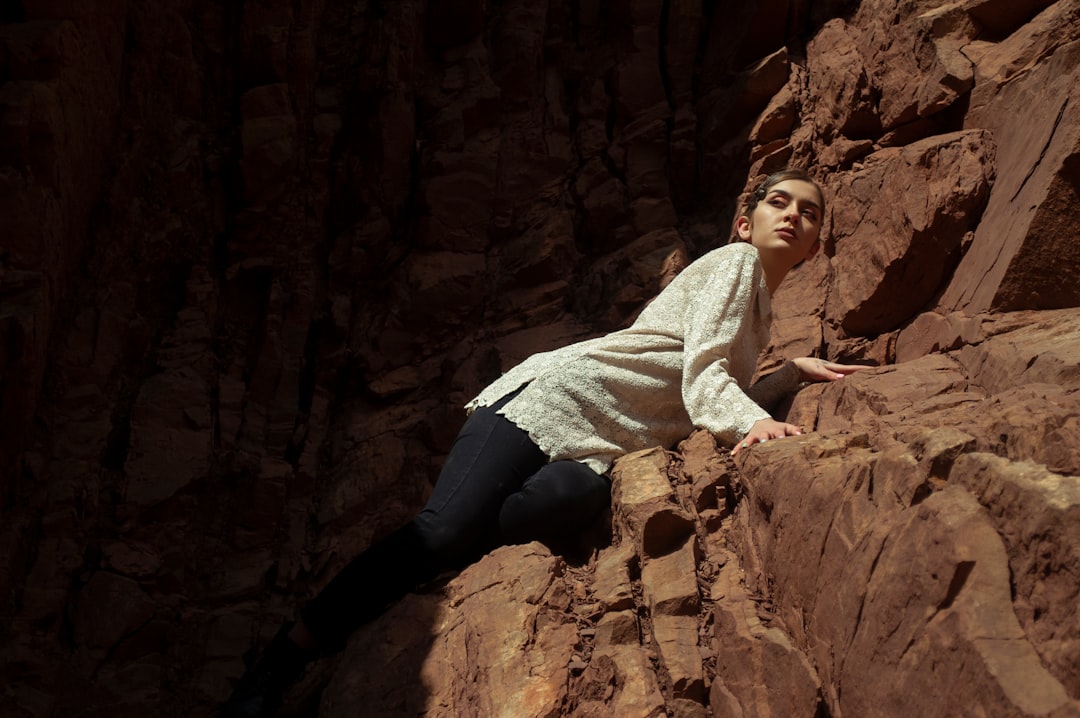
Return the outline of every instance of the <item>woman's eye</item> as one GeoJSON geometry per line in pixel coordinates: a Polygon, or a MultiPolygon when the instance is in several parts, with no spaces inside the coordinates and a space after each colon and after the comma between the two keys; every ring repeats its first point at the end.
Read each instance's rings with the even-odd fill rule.
{"type": "Polygon", "coordinates": [[[803,216],[813,221],[817,221],[817,213],[812,210],[804,210],[802,213],[803,216]]]}

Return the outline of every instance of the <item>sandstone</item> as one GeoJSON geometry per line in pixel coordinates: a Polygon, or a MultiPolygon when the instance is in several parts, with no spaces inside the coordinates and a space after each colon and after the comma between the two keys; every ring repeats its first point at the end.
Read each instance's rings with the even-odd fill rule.
{"type": "Polygon", "coordinates": [[[988,310],[1050,309],[1077,305],[1072,290],[1076,259],[1070,242],[1060,243],[1070,233],[1056,228],[1061,217],[1077,204],[1069,158],[1076,156],[1080,126],[1064,108],[1076,91],[1077,55],[1080,43],[1076,42],[1054,49],[1049,61],[998,87],[994,99],[988,99],[984,117],[996,117],[982,124],[992,131],[1001,156],[997,159],[999,177],[969,251],[960,263],[940,304],[947,309],[961,309],[970,314],[988,310]],[[995,113],[993,108],[1008,104],[1027,108],[1024,113],[995,113]],[[979,245],[991,240],[999,250],[990,257],[979,245]],[[1015,178],[1014,167],[1029,167],[1022,178],[1015,178]],[[987,241],[988,221],[999,227],[987,241]],[[1052,277],[1050,283],[1036,277],[1052,277]],[[1034,163],[1036,157],[1046,158],[1034,163]]]}
{"type": "Polygon", "coordinates": [[[186,421],[185,410],[202,408],[186,406],[191,401],[207,400],[208,388],[201,378],[188,371],[181,371],[171,376],[162,375],[157,381],[146,383],[132,418],[131,443],[127,465],[128,483],[126,494],[129,501],[138,504],[152,504],[168,498],[203,476],[209,468],[211,443],[208,427],[193,427],[186,421]]]}
{"type": "Polygon", "coordinates": [[[635,33],[634,44],[638,46],[616,68],[615,79],[619,100],[618,113],[626,118],[634,118],[642,115],[655,116],[662,116],[668,113],[663,79],[656,61],[656,26],[660,23],[657,15],[651,20],[652,28],[645,26],[635,33]]]}
{"type": "Polygon", "coordinates": [[[656,644],[664,670],[671,683],[674,698],[673,703],[681,699],[687,699],[700,704],[704,694],[704,673],[698,648],[698,622],[696,616],[676,616],[661,615],[653,617],[653,639],[656,644]]]}
{"type": "Polygon", "coordinates": [[[96,572],[78,594],[74,622],[75,638],[92,649],[111,649],[122,639],[138,628],[154,614],[154,604],[134,580],[106,572],[96,572]]]}
{"type": "Polygon", "coordinates": [[[289,696],[287,715],[741,716],[1080,715],[1076,478],[1080,473],[1080,260],[1076,240],[1080,14],[1073,0],[656,2],[248,3],[240,14],[166,0],[150,3],[7,2],[0,18],[0,574],[3,715],[210,715],[243,669],[242,653],[260,645],[354,554],[419,510],[477,390],[531,354],[626,326],[685,263],[727,240],[739,197],[764,175],[790,163],[810,168],[827,190],[823,252],[794,270],[773,297],[772,340],[757,368],[763,374],[798,355],[874,365],[837,383],[807,386],[774,411],[808,432],[731,455],[704,432],[621,459],[615,466],[610,538],[602,525],[568,564],[538,545],[504,548],[406,598],[356,635],[341,658],[321,661],[289,696]]]}
{"type": "Polygon", "coordinates": [[[696,576],[696,552],[693,537],[680,548],[664,556],[647,560],[642,570],[642,581],[645,588],[645,597],[654,620],[661,615],[677,616],[682,615],[696,615],[700,604],[696,576]]]}
{"type": "Polygon", "coordinates": [[[838,248],[832,264],[837,283],[829,298],[831,311],[841,318],[842,327],[850,333],[865,335],[889,331],[919,312],[941,289],[947,277],[947,268],[959,259],[961,239],[971,227],[969,215],[985,203],[993,175],[992,136],[982,131],[930,138],[908,146],[898,153],[883,151],[881,158],[852,177],[850,187],[839,191],[840,201],[848,206],[875,206],[883,215],[842,216],[834,210],[834,225],[846,228],[833,234],[838,248]],[[898,203],[874,204],[869,195],[892,194],[902,198],[898,203]],[[904,188],[889,188],[887,183],[903,177],[904,188]],[[848,204],[847,192],[866,199],[848,204]],[[870,256],[874,271],[858,263],[870,256]],[[948,183],[936,178],[949,177],[948,183]]]}
{"type": "Polygon", "coordinates": [[[612,714],[632,718],[660,718],[667,715],[665,702],[649,660],[638,648],[608,647],[594,652],[589,668],[583,676],[580,689],[586,700],[582,701],[571,715],[580,718],[601,718],[612,714]]]}
{"type": "Polygon", "coordinates": [[[999,0],[975,0],[965,4],[965,10],[985,29],[997,37],[1004,37],[1009,35],[1027,22],[1040,11],[1054,3],[1047,0],[1025,0],[1021,2],[1006,3],[999,0]]]}
{"type": "Polygon", "coordinates": [[[242,128],[243,164],[245,187],[248,199],[255,204],[271,200],[280,186],[283,176],[290,171],[298,150],[296,140],[297,124],[290,105],[287,85],[277,84],[251,90],[242,98],[242,111],[245,119],[242,128]]]}
{"type": "Polygon", "coordinates": [[[898,333],[896,348],[896,360],[901,363],[913,360],[928,354],[953,350],[980,342],[982,338],[982,327],[979,321],[961,313],[952,313],[945,315],[929,312],[918,315],[898,333]]]}
{"type": "Polygon", "coordinates": [[[613,494],[616,510],[615,521],[623,536],[634,536],[637,551],[640,555],[657,558],[678,550],[694,532],[693,520],[680,506],[666,474],[668,456],[663,450],[645,450],[632,455],[636,460],[621,459],[613,471],[613,494]],[[621,468],[626,461],[626,470],[621,468]]]}
{"type": "Polygon", "coordinates": [[[964,44],[975,37],[976,30],[969,15],[957,4],[931,7],[912,4],[901,9],[905,22],[891,27],[882,16],[874,13],[876,3],[868,3],[861,6],[855,22],[864,21],[870,23],[872,42],[880,43],[881,50],[874,57],[873,71],[876,86],[881,94],[881,118],[883,127],[889,129],[944,110],[971,89],[973,82],[973,67],[960,51],[964,44]]]}
{"type": "MultiPolygon", "coordinates": [[[[986,678],[961,680],[958,685],[982,684],[989,693],[980,699],[1014,705],[1021,714],[1039,714],[1062,708],[1071,702],[1060,683],[1045,670],[1023,634],[1011,608],[1007,565],[1002,547],[992,527],[975,510],[966,494],[944,491],[927,499],[914,513],[910,523],[900,524],[895,540],[882,549],[864,605],[863,622],[878,616],[891,637],[860,630],[849,650],[852,685],[861,685],[871,650],[878,661],[895,662],[900,670],[924,663],[938,649],[966,658],[944,669],[944,675],[982,675],[986,678]],[[901,547],[921,538],[911,532],[933,532],[934,554],[911,555],[901,547]],[[921,600],[898,603],[887,598],[888,593],[897,589],[907,596],[922,596],[921,600]]],[[[954,712],[981,698],[958,690],[946,696],[934,696],[929,685],[925,691],[887,691],[884,699],[898,711],[908,707],[916,712],[939,710],[954,712]]],[[[857,694],[846,697],[856,712],[872,709],[869,700],[857,694]]]]}
{"type": "Polygon", "coordinates": [[[447,585],[450,600],[444,604],[431,596],[410,597],[393,610],[412,630],[388,629],[392,624],[385,620],[357,634],[343,657],[343,664],[355,663],[359,670],[337,670],[323,697],[321,712],[366,712],[387,715],[423,712],[429,715],[453,716],[472,713],[496,716],[549,716],[565,698],[566,678],[577,631],[566,615],[552,605],[554,587],[558,585],[560,561],[536,545],[500,549],[447,585]],[[394,681],[400,688],[385,690],[388,677],[412,675],[413,685],[394,681]],[[359,666],[382,665],[381,675],[359,666]],[[458,686],[475,685],[478,691],[462,693],[458,686]]]}
{"type": "MultiPolygon", "coordinates": [[[[648,449],[627,456],[617,462],[620,469],[626,464],[626,474],[620,471],[613,476],[613,495],[618,497],[615,502],[620,508],[621,514],[628,517],[628,522],[641,510],[646,511],[657,504],[662,506],[673,501],[673,491],[665,472],[669,462],[667,454],[661,450],[648,449]]],[[[641,523],[643,519],[638,519],[637,523],[641,523]]]]}
{"type": "Polygon", "coordinates": [[[666,65],[662,70],[670,83],[670,95],[676,106],[680,106],[693,98],[693,79],[696,62],[696,43],[701,33],[704,20],[703,8],[697,3],[678,0],[666,7],[667,33],[664,42],[666,65]]]}
{"type": "Polygon", "coordinates": [[[156,556],[153,547],[136,543],[113,542],[101,548],[103,557],[107,567],[120,574],[139,579],[146,579],[155,575],[160,568],[161,564],[160,558],[156,556]]]}
{"type": "Polygon", "coordinates": [[[1072,696],[1080,694],[1080,671],[1071,657],[1076,655],[1080,636],[1067,607],[1076,603],[1078,592],[1075,576],[1080,575],[1080,561],[1076,549],[1077,514],[1080,510],[1080,485],[1072,477],[1056,475],[1030,463],[1013,463],[996,456],[971,452],[957,458],[948,479],[966,488],[986,509],[1009,554],[1010,582],[1016,594],[1017,616],[1044,663],[1072,696]],[[1057,547],[1047,555],[1049,545],[1057,547]]]}
{"type": "Polygon", "coordinates": [[[849,138],[861,138],[880,134],[881,120],[874,100],[870,76],[852,31],[842,19],[835,19],[826,23],[807,49],[812,95],[821,99],[822,106],[816,119],[817,130],[830,139],[838,135],[849,138]]]}
{"type": "MultiPolygon", "coordinates": [[[[640,631],[636,616],[630,611],[609,611],[597,623],[596,641],[598,647],[629,645],[637,646],[640,639],[640,631]]],[[[594,661],[597,657],[594,652],[594,661]]]]}
{"type": "Polygon", "coordinates": [[[484,251],[489,241],[486,226],[492,215],[491,199],[494,186],[494,157],[479,156],[470,163],[454,157],[454,168],[447,168],[444,173],[427,181],[424,188],[425,200],[432,214],[427,220],[423,241],[425,245],[435,249],[444,249],[460,251],[484,251]]]}
{"type": "Polygon", "coordinates": [[[630,565],[635,556],[629,545],[624,544],[601,552],[596,560],[594,587],[595,594],[608,612],[616,612],[628,609],[633,606],[633,598],[630,575],[630,565]]]}
{"type": "Polygon", "coordinates": [[[710,687],[709,704],[715,716],[783,715],[788,716],[817,716],[821,708],[821,683],[806,655],[793,646],[784,630],[766,625],[759,616],[757,604],[750,599],[738,576],[737,564],[729,563],[722,569],[710,592],[718,599],[713,611],[713,648],[717,662],[717,675],[710,687]]]}
{"type": "Polygon", "coordinates": [[[794,97],[788,88],[784,87],[776,93],[768,106],[762,112],[750,133],[751,141],[762,146],[774,142],[785,142],[794,126],[796,119],[796,112],[794,97]]]}
{"type": "Polygon", "coordinates": [[[1080,387],[1080,370],[1078,366],[1076,349],[1078,345],[1077,330],[1080,325],[1080,313],[1076,309],[1030,315],[1012,315],[1016,320],[1026,316],[1034,320],[1030,326],[1018,327],[1013,331],[998,331],[994,327],[1005,322],[984,323],[984,332],[992,334],[988,341],[968,344],[960,348],[956,355],[970,373],[978,377],[979,384],[991,391],[1000,391],[1020,385],[1046,383],[1072,388],[1080,387]]]}

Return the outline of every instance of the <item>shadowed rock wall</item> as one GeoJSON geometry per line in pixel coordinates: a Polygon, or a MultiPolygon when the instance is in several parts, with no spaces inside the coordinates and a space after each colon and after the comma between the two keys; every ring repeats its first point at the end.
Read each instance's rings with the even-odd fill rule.
{"type": "Polygon", "coordinates": [[[474,391],[529,354],[625,325],[679,263],[726,241],[739,193],[759,176],[789,163],[810,166],[828,190],[827,250],[794,272],[775,297],[774,339],[761,368],[807,353],[880,366],[834,386],[805,388],[786,411],[815,434],[755,448],[733,463],[706,436],[625,459],[617,466],[612,542],[571,567],[538,546],[503,548],[445,585],[409,598],[359,635],[342,658],[322,664],[290,699],[294,715],[358,714],[655,716],[1080,715],[1077,525],[1080,249],[1072,219],[1080,212],[1080,9],[1073,0],[842,1],[762,0],[731,9],[720,2],[209,2],[12,2],[0,5],[0,584],[4,596],[2,713],[14,715],[194,715],[220,700],[242,668],[241,659],[354,553],[420,507],[474,391]]]}

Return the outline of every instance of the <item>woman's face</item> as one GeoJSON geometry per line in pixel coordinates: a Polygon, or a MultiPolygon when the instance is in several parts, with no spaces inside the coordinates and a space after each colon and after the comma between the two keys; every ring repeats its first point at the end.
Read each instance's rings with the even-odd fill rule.
{"type": "Polygon", "coordinates": [[[753,210],[750,217],[742,216],[737,223],[737,231],[743,240],[750,241],[761,254],[781,259],[790,267],[815,254],[820,245],[818,241],[822,222],[822,199],[815,185],[806,181],[793,179],[780,182],[770,188],[765,196],[753,210]]]}

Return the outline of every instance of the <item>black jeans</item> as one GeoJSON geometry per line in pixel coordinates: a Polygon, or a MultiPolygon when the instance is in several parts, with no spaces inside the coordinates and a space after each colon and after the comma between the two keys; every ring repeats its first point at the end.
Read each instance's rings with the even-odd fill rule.
{"type": "Polygon", "coordinates": [[[427,505],[411,522],[354,558],[301,612],[301,619],[322,647],[332,650],[340,647],[353,629],[379,615],[391,603],[447,568],[459,568],[497,545],[541,541],[554,543],[579,533],[610,504],[610,481],[583,464],[572,460],[548,461],[548,457],[533,443],[526,432],[495,412],[513,397],[513,393],[492,406],[475,410],[463,426],[446,460],[427,505]]]}

